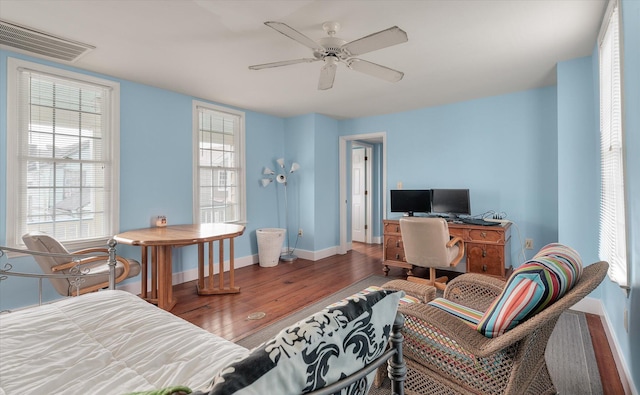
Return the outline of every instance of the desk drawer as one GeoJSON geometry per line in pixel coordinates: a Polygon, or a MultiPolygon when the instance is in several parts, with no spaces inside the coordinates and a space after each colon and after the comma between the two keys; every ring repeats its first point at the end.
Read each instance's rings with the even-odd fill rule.
{"type": "Polygon", "coordinates": [[[385,239],[385,255],[384,259],[387,260],[401,261],[405,261],[404,247],[403,246],[402,239],[398,236],[399,237],[390,236],[386,236],[385,239]]]}
{"type": "Polygon", "coordinates": [[[468,237],[467,241],[474,241],[488,243],[504,244],[505,240],[505,233],[504,231],[485,229],[469,229],[468,237]]]}
{"type": "Polygon", "coordinates": [[[397,221],[389,222],[385,221],[384,224],[384,228],[383,233],[386,234],[393,233],[397,233],[399,234],[401,232],[399,222],[397,221]]]}
{"type": "Polygon", "coordinates": [[[467,258],[467,272],[485,274],[502,277],[504,276],[504,249],[502,246],[496,245],[477,243],[465,243],[467,258]]]}

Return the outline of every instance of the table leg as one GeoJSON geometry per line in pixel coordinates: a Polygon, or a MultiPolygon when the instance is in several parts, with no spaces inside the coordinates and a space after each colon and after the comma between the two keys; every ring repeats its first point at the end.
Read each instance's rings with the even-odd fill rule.
{"type": "Polygon", "coordinates": [[[224,282],[224,239],[218,240],[219,244],[219,275],[218,287],[215,286],[214,277],[214,264],[213,241],[209,242],[208,250],[209,256],[209,279],[205,288],[198,286],[197,291],[199,295],[206,295],[240,293],[240,288],[234,286],[234,272],[233,274],[234,267],[233,256],[234,252],[233,245],[233,238],[230,238],[230,282],[228,287],[225,287],[224,282]]]}
{"type": "Polygon", "coordinates": [[[147,247],[145,246],[141,246],[141,298],[147,299],[147,278],[148,274],[147,247]]]}
{"type": "Polygon", "coordinates": [[[224,240],[220,240],[218,244],[219,244],[219,289],[224,289],[224,240]]]}
{"type": "Polygon", "coordinates": [[[198,243],[198,288],[200,289],[204,288],[204,244],[202,243],[198,243]]]}
{"type": "Polygon", "coordinates": [[[172,259],[172,250],[171,246],[166,246],[165,258],[167,263],[166,266],[166,281],[165,285],[167,290],[166,310],[171,310],[175,306],[176,302],[173,296],[172,259]]]}
{"type": "Polygon", "coordinates": [[[160,246],[158,249],[157,259],[158,258],[158,307],[168,311],[172,309],[175,306],[176,302],[173,297],[172,286],[172,257],[171,246],[160,246]]]}
{"type": "Polygon", "coordinates": [[[208,288],[210,289],[214,289],[214,259],[213,248],[214,242],[210,240],[208,247],[208,263],[209,273],[208,288]]]}
{"type": "Polygon", "coordinates": [[[158,297],[157,293],[158,285],[158,270],[157,272],[158,266],[158,246],[152,246],[151,249],[151,284],[152,282],[151,289],[151,299],[157,299],[158,297]]]}
{"type": "Polygon", "coordinates": [[[229,278],[230,280],[229,287],[234,290],[234,240],[235,239],[231,238],[229,239],[230,247],[230,255],[229,253],[230,259],[230,263],[229,278]]]}

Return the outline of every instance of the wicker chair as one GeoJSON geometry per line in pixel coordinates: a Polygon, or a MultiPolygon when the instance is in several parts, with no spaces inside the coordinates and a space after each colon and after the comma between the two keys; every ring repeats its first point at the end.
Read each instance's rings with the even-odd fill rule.
{"type": "MultiPolygon", "coordinates": [[[[406,317],[403,332],[405,339],[403,350],[408,370],[405,383],[406,394],[552,394],[556,392],[545,362],[545,351],[548,340],[561,313],[573,305],[594,290],[606,275],[608,265],[605,261],[586,266],[577,284],[557,301],[537,314],[498,337],[490,338],[484,336],[458,318],[438,308],[420,303],[400,307],[399,311],[406,317]]],[[[480,274],[463,274],[450,282],[444,292],[444,298],[476,310],[485,311],[503,289],[504,281],[480,274]]]]}

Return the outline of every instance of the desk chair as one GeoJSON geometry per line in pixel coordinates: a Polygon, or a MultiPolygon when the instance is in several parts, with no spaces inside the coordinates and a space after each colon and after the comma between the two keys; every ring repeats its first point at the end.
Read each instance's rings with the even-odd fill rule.
{"type": "Polygon", "coordinates": [[[446,286],[447,277],[436,278],[436,268],[448,268],[456,266],[464,256],[464,244],[462,239],[458,236],[451,238],[446,220],[442,218],[407,217],[399,220],[403,242],[406,262],[414,266],[429,268],[429,278],[425,280],[409,276],[408,280],[434,286],[439,289],[444,290],[446,286]]]}
{"type": "MultiPolygon", "coordinates": [[[[55,257],[34,255],[35,260],[45,274],[68,274],[76,265],[87,274],[104,273],[104,276],[96,276],[86,277],[77,293],[68,278],[50,278],[51,283],[57,292],[63,296],[68,296],[96,291],[109,286],[109,268],[104,256],[88,257],[72,261],[65,257],[55,257]]],[[[91,248],[70,252],[55,238],[42,232],[31,232],[21,236],[27,248],[34,251],[58,254],[88,254],[98,252],[108,253],[107,248],[91,248]]],[[[140,263],[134,260],[116,256],[116,283],[139,274],[141,267],[140,263]]]]}

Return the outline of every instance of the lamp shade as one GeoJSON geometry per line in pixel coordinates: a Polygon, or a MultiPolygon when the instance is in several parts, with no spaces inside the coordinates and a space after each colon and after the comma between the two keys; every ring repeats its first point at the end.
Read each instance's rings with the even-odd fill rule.
{"type": "Polygon", "coordinates": [[[273,180],[274,179],[268,178],[263,178],[262,180],[261,178],[261,183],[263,187],[265,187],[269,185],[273,180]]]}
{"type": "Polygon", "coordinates": [[[263,171],[263,174],[266,175],[272,175],[276,173],[268,167],[265,167],[263,171]]]}
{"type": "Polygon", "coordinates": [[[290,173],[292,173],[296,171],[300,168],[300,165],[298,163],[294,162],[293,162],[291,166],[290,173]]]}
{"type": "Polygon", "coordinates": [[[277,162],[280,167],[284,169],[284,166],[285,162],[284,158],[281,158],[277,159],[277,162]]]}

